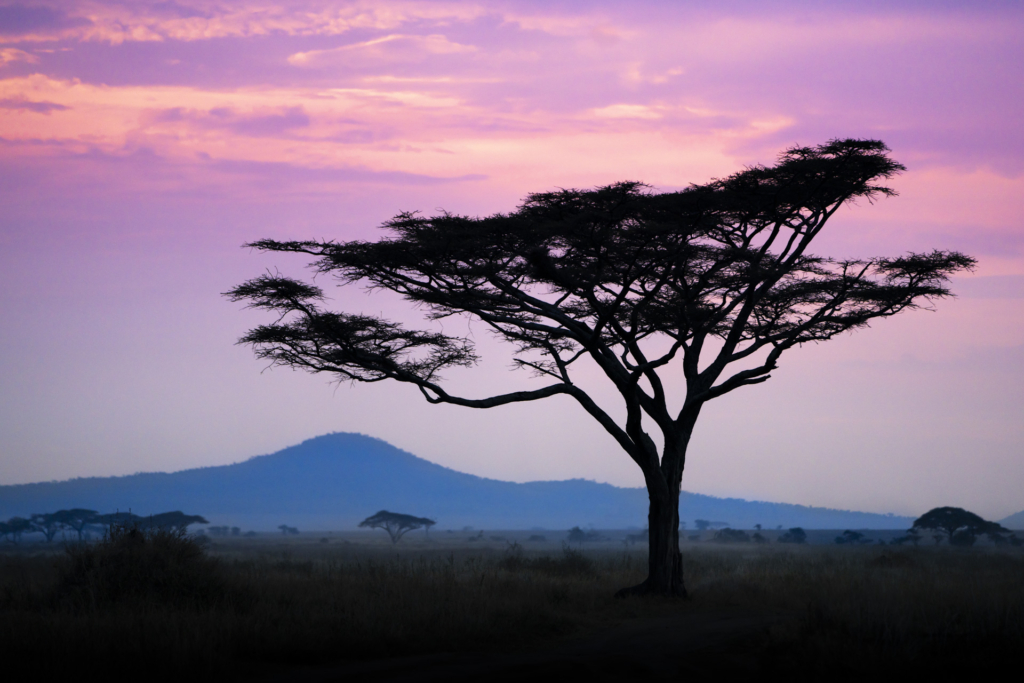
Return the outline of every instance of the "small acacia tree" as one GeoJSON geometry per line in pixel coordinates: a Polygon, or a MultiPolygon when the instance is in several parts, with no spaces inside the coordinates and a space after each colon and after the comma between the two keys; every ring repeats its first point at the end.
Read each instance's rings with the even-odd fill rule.
{"type": "Polygon", "coordinates": [[[336,276],[341,282],[397,292],[436,320],[461,314],[480,321],[514,347],[515,363],[547,381],[537,388],[473,399],[448,393],[440,376],[446,368],[473,366],[478,359],[470,340],[434,331],[408,329],[385,318],[327,310],[320,287],[269,273],[228,291],[229,298],[275,313],[278,321],[252,329],[241,341],[274,363],[360,382],[398,381],[416,386],[428,402],[485,408],[561,395],[573,399],[612,436],[643,473],[649,495],[649,567],[646,582],[628,591],[685,594],[678,537],[680,488],[688,444],[704,404],[741,387],[766,381],[784,353],[802,343],[822,341],[949,294],[948,276],[975,263],[961,253],[939,251],[888,258],[834,259],[812,255],[808,248],[838,209],[848,202],[894,195],[880,182],[903,170],[880,141],[838,139],[821,146],[789,149],[773,167],[756,166],[726,178],[677,192],[656,194],[640,183],[624,182],[590,191],[569,190],[531,195],[515,212],[480,218],[403,213],[383,225],[389,236],[375,242],[259,241],[248,245],[263,250],[311,255],[315,272],[336,276]],[[572,379],[582,360],[596,366],[622,399],[624,419],[616,419],[572,379]],[[681,393],[662,381],[668,367],[682,371],[681,393]]]}
{"type": "Polygon", "coordinates": [[[31,515],[30,519],[33,529],[44,535],[46,542],[52,542],[55,535],[64,527],[58,515],[51,513],[36,513],[31,515]]]}
{"type": "Polygon", "coordinates": [[[381,528],[387,531],[393,544],[397,543],[404,534],[409,531],[424,528],[428,533],[430,527],[436,524],[434,520],[398,513],[394,513],[383,510],[363,520],[358,526],[364,528],[381,528]]]}

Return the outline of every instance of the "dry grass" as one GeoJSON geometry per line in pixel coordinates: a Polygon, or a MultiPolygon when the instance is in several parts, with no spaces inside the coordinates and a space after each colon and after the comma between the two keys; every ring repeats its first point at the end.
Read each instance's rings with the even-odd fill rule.
{"type": "Polygon", "coordinates": [[[79,548],[57,555],[27,548],[0,553],[0,639],[6,650],[40,666],[41,673],[63,675],[89,668],[105,670],[115,677],[180,678],[246,677],[301,666],[439,652],[516,650],[629,621],[688,611],[732,609],[775,613],[785,617],[756,643],[743,644],[760,669],[857,676],[897,670],[981,665],[1007,661],[1024,643],[1024,552],[987,549],[703,546],[686,550],[685,567],[691,601],[613,600],[615,589],[641,581],[647,560],[641,550],[597,549],[567,553],[555,546],[538,551],[437,542],[394,548],[374,545],[256,540],[217,544],[207,555],[178,554],[174,571],[156,570],[152,555],[127,556],[96,545],[103,562],[79,548]],[[186,588],[141,590],[138,580],[162,571],[164,584],[186,588]]]}

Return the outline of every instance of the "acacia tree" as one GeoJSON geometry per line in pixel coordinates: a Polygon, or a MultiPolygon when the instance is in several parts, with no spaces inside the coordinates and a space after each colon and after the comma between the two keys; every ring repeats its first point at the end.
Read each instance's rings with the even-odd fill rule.
{"type": "Polygon", "coordinates": [[[425,532],[429,534],[429,528],[437,523],[433,520],[400,513],[393,513],[386,510],[382,510],[364,520],[357,526],[364,528],[382,528],[388,533],[394,545],[406,532],[425,527],[425,532]]]}
{"type": "Polygon", "coordinates": [[[63,524],[58,515],[50,513],[36,513],[31,515],[30,520],[33,530],[43,534],[47,542],[50,543],[63,526],[63,524]]]}
{"type": "Polygon", "coordinates": [[[971,257],[946,251],[867,259],[835,259],[812,255],[807,249],[839,207],[858,199],[872,200],[896,194],[880,183],[903,170],[880,141],[834,140],[822,146],[788,149],[773,167],[759,166],[679,192],[657,194],[638,182],[624,182],[588,191],[568,190],[530,195],[516,211],[477,219],[445,213],[431,217],[405,212],[382,225],[388,234],[379,241],[258,241],[247,245],[264,251],[297,253],[313,257],[311,268],[341,281],[399,293],[435,321],[460,314],[485,323],[497,337],[513,345],[515,363],[547,381],[537,388],[473,399],[448,393],[440,376],[446,368],[473,366],[478,360],[471,340],[434,331],[409,329],[384,318],[327,310],[320,287],[276,274],[265,274],[228,291],[229,298],[278,315],[276,322],[254,328],[240,340],[273,364],[332,374],[338,379],[372,383],[390,379],[417,387],[428,402],[485,408],[564,395],[572,398],[611,435],[643,472],[649,496],[649,572],[644,584],[625,591],[685,594],[678,538],[678,504],[687,447],[703,405],[736,389],[766,381],[783,353],[803,343],[820,341],[948,295],[948,275],[973,266],[971,257]],[[621,398],[625,417],[619,421],[573,381],[573,371],[585,360],[597,366],[621,398]],[[682,387],[665,386],[662,375],[670,367],[683,371],[682,387]]]}
{"type": "Polygon", "coordinates": [[[1010,531],[997,523],[985,520],[979,516],[962,508],[950,507],[939,507],[931,510],[915,520],[910,531],[915,533],[919,530],[934,530],[946,533],[948,542],[953,545],[957,534],[963,534],[971,539],[969,544],[973,544],[973,539],[976,535],[1005,533],[1010,531]]]}

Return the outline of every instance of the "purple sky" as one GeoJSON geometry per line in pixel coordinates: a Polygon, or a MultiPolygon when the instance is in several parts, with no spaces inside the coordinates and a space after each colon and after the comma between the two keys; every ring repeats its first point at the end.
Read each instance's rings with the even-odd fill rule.
{"type": "MultiPolygon", "coordinates": [[[[402,210],[447,210],[474,215],[510,210],[527,192],[636,179],[667,191],[771,160],[785,147],[847,136],[881,138],[910,170],[893,183],[901,196],[841,211],[816,249],[827,256],[872,256],[935,248],[960,249],[980,259],[978,271],[954,285],[961,298],[875,324],[871,329],[790,353],[769,382],[712,402],[701,416],[683,487],[710,494],[913,514],[941,505],[959,505],[995,519],[1024,508],[1024,77],[1024,7],[1019,3],[682,3],[117,1],[0,2],[0,484],[231,463],[329,431],[360,431],[462,471],[513,480],[585,477],[622,485],[642,485],[641,474],[610,438],[567,399],[481,411],[427,405],[409,386],[333,386],[323,377],[267,370],[234,340],[264,317],[225,301],[219,293],[269,267],[300,275],[303,262],[251,253],[238,245],[257,238],[373,238],[377,224],[402,210]]],[[[478,371],[451,374],[452,385],[471,395],[530,383],[494,344],[477,336],[489,359],[478,371]]],[[[394,300],[331,289],[339,306],[372,312],[401,310],[394,300]]]]}

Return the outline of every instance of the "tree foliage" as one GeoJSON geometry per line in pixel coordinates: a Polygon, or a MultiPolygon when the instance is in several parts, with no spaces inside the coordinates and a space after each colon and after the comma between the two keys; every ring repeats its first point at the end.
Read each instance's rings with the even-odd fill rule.
{"type": "Polygon", "coordinates": [[[387,531],[393,543],[397,543],[404,534],[409,531],[424,528],[428,531],[431,526],[436,525],[435,521],[427,518],[398,513],[393,513],[386,510],[382,510],[364,520],[357,526],[364,528],[381,528],[387,531]]]}
{"type": "Polygon", "coordinates": [[[755,166],[726,178],[660,195],[639,182],[622,182],[592,190],[564,190],[530,195],[515,212],[484,217],[404,213],[385,223],[386,236],[378,241],[258,241],[249,245],[260,250],[306,255],[315,273],[400,294],[436,323],[457,315],[477,320],[513,347],[513,363],[544,381],[536,388],[475,398],[449,393],[442,379],[447,369],[471,367],[479,360],[472,339],[430,329],[412,329],[381,317],[330,310],[320,287],[276,274],[264,274],[227,292],[229,298],[275,314],[277,321],[254,328],[240,340],[273,364],[319,372],[355,382],[398,381],[416,386],[428,402],[485,408],[561,395],[572,398],[609,433],[643,471],[651,502],[651,586],[660,591],[681,592],[681,559],[678,546],[678,498],[688,441],[703,405],[738,388],[766,381],[784,353],[801,344],[821,341],[949,295],[948,276],[975,263],[959,252],[943,251],[864,259],[837,259],[811,254],[809,247],[841,205],[895,195],[883,182],[903,170],[880,141],[835,139],[823,146],[789,148],[773,167],[755,166]],[[578,366],[595,365],[621,397],[626,419],[619,421],[573,380],[578,366]],[[663,382],[662,371],[671,366],[682,371],[681,396],[663,382]]]}
{"type": "Polygon", "coordinates": [[[806,544],[807,534],[801,527],[790,528],[790,529],[778,537],[777,541],[780,543],[806,544]]]}
{"type": "Polygon", "coordinates": [[[958,507],[942,507],[932,509],[913,522],[912,531],[925,530],[945,532],[949,543],[953,545],[968,546],[973,545],[976,536],[983,534],[992,534],[1005,533],[1010,531],[997,523],[988,521],[973,513],[958,507]]]}

